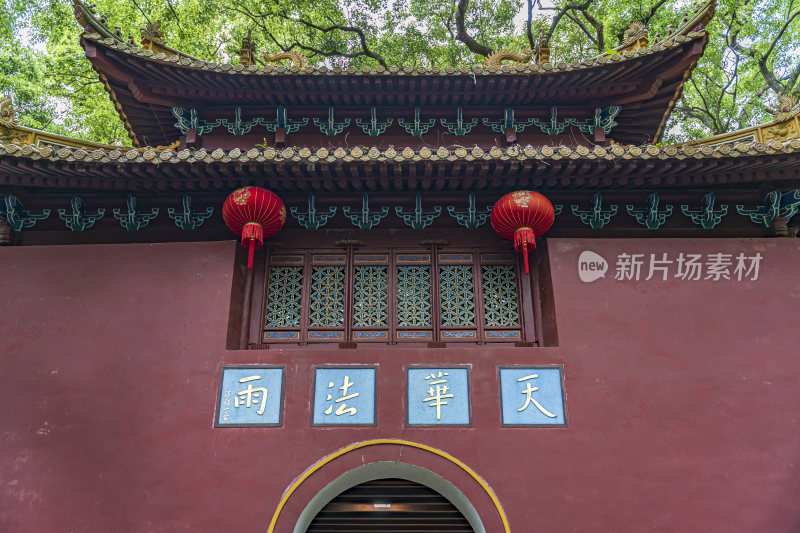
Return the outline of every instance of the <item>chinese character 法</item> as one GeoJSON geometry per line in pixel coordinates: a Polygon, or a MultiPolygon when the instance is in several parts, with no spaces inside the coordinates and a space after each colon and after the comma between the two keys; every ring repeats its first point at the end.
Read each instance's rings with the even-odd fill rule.
{"type": "MultiPolygon", "coordinates": [[[[324,412],[325,415],[335,414],[337,417],[346,414],[353,416],[358,412],[356,407],[347,407],[346,401],[357,397],[361,394],[357,392],[348,394],[348,390],[355,384],[350,379],[348,375],[344,375],[343,386],[338,387],[341,392],[341,397],[337,398],[324,412]],[[335,412],[333,410],[334,404],[338,403],[340,403],[335,412]]],[[[333,394],[327,394],[326,401],[331,401],[333,398],[333,394]]],[[[327,388],[331,389],[335,386],[334,382],[330,381],[327,388]]]]}

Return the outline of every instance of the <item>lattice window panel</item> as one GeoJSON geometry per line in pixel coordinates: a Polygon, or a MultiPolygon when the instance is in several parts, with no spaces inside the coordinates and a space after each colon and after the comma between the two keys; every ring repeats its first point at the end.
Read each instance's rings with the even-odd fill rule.
{"type": "Polygon", "coordinates": [[[517,285],[514,267],[510,265],[483,265],[482,270],[482,287],[484,304],[483,308],[485,327],[519,327],[519,313],[517,295],[517,285]]]}
{"type": "Polygon", "coordinates": [[[265,320],[265,328],[295,328],[300,327],[302,290],[302,267],[271,267],[269,270],[268,291],[265,320]]]}
{"type": "Polygon", "coordinates": [[[310,300],[310,310],[309,319],[311,327],[340,327],[344,325],[344,283],[345,275],[343,266],[318,266],[312,268],[312,274],[310,300]]]}
{"type": "Polygon", "coordinates": [[[431,272],[429,266],[397,266],[397,327],[418,327],[431,326],[431,272]]]}
{"type": "Polygon", "coordinates": [[[354,270],[353,289],[353,327],[388,327],[387,321],[388,267],[384,266],[356,266],[354,270]]]}
{"type": "Polygon", "coordinates": [[[440,275],[439,290],[441,305],[441,326],[471,326],[475,323],[474,288],[472,269],[472,265],[450,265],[440,267],[440,275]]]}

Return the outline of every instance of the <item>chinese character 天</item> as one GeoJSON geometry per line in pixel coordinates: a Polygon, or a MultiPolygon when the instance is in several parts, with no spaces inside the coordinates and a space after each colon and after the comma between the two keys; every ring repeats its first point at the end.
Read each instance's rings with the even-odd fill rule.
{"type": "Polygon", "coordinates": [[[563,370],[559,367],[501,367],[499,373],[501,400],[501,413],[503,426],[566,426],[566,417],[562,381],[562,374],[563,370]]]}

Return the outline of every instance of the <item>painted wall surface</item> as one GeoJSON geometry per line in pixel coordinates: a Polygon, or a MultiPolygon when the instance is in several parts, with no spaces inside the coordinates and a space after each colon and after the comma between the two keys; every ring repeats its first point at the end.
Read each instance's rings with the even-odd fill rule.
{"type": "Polygon", "coordinates": [[[551,239],[548,244],[560,346],[549,348],[490,347],[314,349],[225,350],[235,242],[0,248],[0,273],[4,310],[0,320],[0,406],[0,532],[266,532],[285,491],[296,484],[276,521],[276,532],[291,532],[308,501],[336,477],[369,461],[402,461],[421,466],[451,480],[472,502],[489,532],[504,530],[492,497],[468,471],[478,474],[503,506],[511,532],[661,531],[794,532],[800,530],[800,427],[800,363],[796,314],[800,301],[796,272],[800,263],[798,240],[551,239]],[[568,428],[501,428],[497,376],[500,365],[564,365],[568,428]],[[221,365],[286,365],[282,428],[213,428],[221,365]],[[405,365],[470,366],[472,428],[405,428],[405,365]],[[309,427],[314,364],[377,365],[377,427],[309,427]],[[680,254],[732,254],[731,280],[686,280],[674,277],[675,262],[646,281],[649,257],[676,261],[680,254]],[[299,484],[295,483],[309,467],[335,451],[370,439],[401,439],[422,445],[375,444],[332,459],[299,484]],[[586,283],[579,278],[578,262],[583,251],[591,251],[609,262],[605,277],[586,283]],[[645,254],[641,280],[614,280],[619,254],[645,254]],[[738,281],[733,271],[738,253],[762,255],[758,278],[738,281]]]}

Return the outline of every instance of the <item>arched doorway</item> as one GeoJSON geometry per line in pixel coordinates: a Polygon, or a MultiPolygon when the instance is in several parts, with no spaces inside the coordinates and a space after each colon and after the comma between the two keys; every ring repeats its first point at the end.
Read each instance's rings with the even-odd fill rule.
{"type": "MultiPolygon", "coordinates": [[[[487,533],[483,522],[472,502],[450,481],[425,468],[398,461],[380,461],[361,465],[340,475],[318,491],[308,502],[298,517],[292,533],[324,532],[329,533],[355,532],[364,533],[391,532],[437,533],[447,531],[454,533],[487,533]],[[353,527],[354,520],[337,520],[335,526],[329,521],[322,530],[323,520],[311,527],[318,515],[334,517],[333,512],[329,515],[321,514],[330,503],[350,502],[364,504],[363,513],[385,513],[368,515],[360,514],[356,518],[385,518],[389,508],[374,505],[384,503],[393,503],[388,497],[404,496],[409,499],[404,502],[399,498],[396,503],[420,503],[412,498],[425,494],[424,498],[417,499],[441,502],[440,510],[448,509],[442,516],[447,523],[457,513],[466,523],[454,519],[451,529],[438,529],[426,523],[430,527],[414,526],[391,529],[386,521],[382,524],[370,524],[360,529],[353,527]],[[368,512],[366,505],[372,506],[368,512]]],[[[389,516],[401,522],[406,518],[415,518],[398,506],[389,516]]],[[[340,513],[344,510],[338,507],[340,513]]],[[[337,506],[330,509],[337,510],[337,506]]]]}
{"type": "Polygon", "coordinates": [[[384,478],[364,482],[341,493],[325,505],[316,515],[308,526],[306,533],[403,533],[407,532],[424,533],[475,533],[467,519],[448,499],[429,487],[409,480],[397,478],[384,478]]]}

